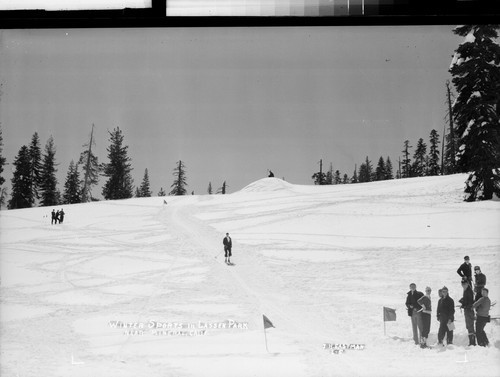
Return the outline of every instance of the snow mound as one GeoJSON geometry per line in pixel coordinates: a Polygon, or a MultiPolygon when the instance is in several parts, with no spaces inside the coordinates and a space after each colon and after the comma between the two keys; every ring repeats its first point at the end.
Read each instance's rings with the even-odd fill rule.
{"type": "Polygon", "coordinates": [[[277,191],[290,190],[295,186],[281,179],[277,178],[264,178],[250,184],[243,188],[240,192],[268,192],[277,191]]]}

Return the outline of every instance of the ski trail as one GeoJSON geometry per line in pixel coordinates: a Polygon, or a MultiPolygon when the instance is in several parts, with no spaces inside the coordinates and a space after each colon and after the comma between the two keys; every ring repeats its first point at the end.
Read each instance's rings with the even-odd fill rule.
{"type": "Polygon", "coordinates": [[[191,205],[172,203],[164,219],[170,228],[190,242],[191,248],[198,250],[198,254],[204,257],[206,262],[217,266],[216,270],[230,285],[236,282],[240,290],[246,292],[244,297],[239,296],[239,300],[243,299],[254,308],[255,318],[251,324],[257,328],[263,328],[262,314],[268,316],[275,325],[284,330],[284,335],[289,343],[293,345],[302,356],[302,362],[307,366],[308,374],[321,376],[351,373],[356,375],[356,367],[346,359],[333,356],[323,349],[323,344],[331,340],[324,333],[319,331],[313,326],[306,326],[303,320],[284,310],[282,305],[277,298],[284,295],[280,301],[287,301],[286,293],[279,288],[286,284],[269,269],[250,247],[241,245],[233,238],[233,259],[237,266],[229,266],[215,257],[222,247],[222,240],[223,236],[202,221],[195,218],[192,214],[196,212],[196,208],[191,205]]]}

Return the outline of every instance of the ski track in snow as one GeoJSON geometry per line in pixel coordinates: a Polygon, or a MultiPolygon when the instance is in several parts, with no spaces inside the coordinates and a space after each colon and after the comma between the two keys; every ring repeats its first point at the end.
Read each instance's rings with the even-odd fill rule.
{"type": "MultiPolygon", "coordinates": [[[[280,304],[275,303],[281,301],[280,296],[289,297],[283,290],[287,290],[285,284],[278,276],[268,269],[263,258],[258,258],[250,248],[238,246],[233,250],[234,254],[233,260],[238,260],[237,269],[226,266],[222,261],[224,257],[222,253],[215,259],[221,267],[216,273],[226,279],[225,286],[235,285],[237,288],[238,300],[242,300],[241,291],[245,292],[245,301],[258,309],[255,314],[256,319],[252,322],[252,326],[259,327],[262,320],[262,313],[272,318],[276,326],[284,328],[294,336],[297,349],[296,353],[307,359],[302,362],[309,364],[309,374],[315,366],[321,365],[325,355],[322,345],[328,340],[324,333],[317,329],[305,328],[304,323],[305,318],[294,318],[292,310],[288,314],[280,308],[280,304]]],[[[180,233],[188,239],[193,240],[193,248],[206,256],[211,256],[221,249],[222,240],[220,234],[205,226],[200,221],[196,222],[185,206],[180,211],[174,206],[172,224],[176,224],[180,233]]],[[[330,365],[329,373],[334,375],[355,373],[354,366],[341,359],[334,364],[330,365]]],[[[309,313],[308,321],[314,322],[319,320],[309,313]]],[[[214,263],[211,259],[207,257],[206,263],[214,263]]]]}
{"type": "MultiPolygon", "coordinates": [[[[463,316],[457,308],[454,350],[422,350],[414,346],[404,304],[408,284],[415,281],[420,291],[428,284],[433,288],[432,305],[435,313],[438,288],[446,284],[456,304],[461,296],[456,270],[465,254],[471,255],[473,264],[480,264],[487,275],[492,301],[499,299],[499,202],[463,203],[460,196],[465,176],[454,176],[331,187],[295,186],[277,179],[259,180],[236,194],[221,196],[174,197],[164,206],[162,198],[140,199],[65,206],[66,224],[51,226],[47,208],[1,212],[1,316],[1,342],[0,375],[5,376],[296,376],[394,376],[472,374],[490,377],[500,375],[500,332],[495,320],[485,327],[492,347],[468,349],[463,316]],[[107,325],[111,321],[146,323],[150,321],[196,323],[200,321],[219,322],[230,319],[248,324],[248,330],[209,330],[207,335],[195,337],[128,335],[107,325]],[[365,344],[367,349],[333,356],[322,348],[324,343],[365,344]],[[222,238],[227,231],[233,238],[233,267],[224,263],[222,238]],[[386,323],[387,336],[383,336],[382,306],[396,308],[398,321],[386,323]],[[266,330],[270,354],[265,351],[262,317],[264,313],[277,327],[266,330]]],[[[433,315],[429,342],[436,342],[437,324],[433,315]]]]}

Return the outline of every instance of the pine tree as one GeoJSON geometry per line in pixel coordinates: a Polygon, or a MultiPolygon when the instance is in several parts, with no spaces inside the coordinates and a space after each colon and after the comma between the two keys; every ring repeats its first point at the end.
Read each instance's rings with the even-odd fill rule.
{"type": "Polygon", "coordinates": [[[413,157],[414,159],[412,167],[412,176],[420,177],[425,176],[426,168],[426,162],[427,146],[421,137],[418,141],[416,149],[413,157]]]}
{"type": "Polygon", "coordinates": [[[439,145],[440,141],[439,140],[439,135],[436,130],[433,129],[430,134],[430,150],[429,150],[427,175],[432,176],[439,175],[440,170],[440,166],[439,162],[440,158],[439,145]]]}
{"type": "Polygon", "coordinates": [[[364,163],[361,164],[359,171],[359,182],[368,182],[372,181],[373,177],[373,169],[371,163],[371,162],[367,156],[364,163]]]}
{"type": "Polygon", "coordinates": [[[321,172],[317,172],[312,175],[314,176],[310,177],[314,180],[314,184],[317,185],[322,185],[325,183],[326,179],[326,174],[321,172]]]}
{"type": "Polygon", "coordinates": [[[340,171],[338,170],[335,171],[334,180],[334,184],[336,184],[336,185],[341,183],[341,180],[340,171]]]}
{"type": "Polygon", "coordinates": [[[448,80],[446,83],[447,95],[447,116],[449,123],[449,130],[447,134],[445,133],[444,143],[443,147],[445,148],[444,152],[443,161],[444,159],[442,168],[443,174],[454,174],[456,171],[456,159],[455,161],[458,140],[457,135],[454,124],[454,119],[452,105],[452,94],[450,88],[450,83],[448,80]]]}
{"type": "Polygon", "coordinates": [[[212,192],[212,185],[210,181],[208,187],[207,191],[209,195],[210,194],[211,196],[212,192]]]}
{"type": "Polygon", "coordinates": [[[152,193],[150,189],[150,184],[149,179],[148,170],[146,167],[142,183],[141,184],[140,189],[139,189],[141,197],[151,197],[152,193]]]}
{"type": "Polygon", "coordinates": [[[3,157],[3,141],[2,130],[0,126],[0,186],[2,186],[5,181],[5,179],[2,175],[2,174],[4,170],[4,166],[6,163],[6,159],[7,158],[3,157]]]}
{"type": "Polygon", "coordinates": [[[31,208],[34,201],[31,180],[31,161],[28,147],[24,145],[21,148],[13,164],[16,167],[11,181],[12,185],[12,195],[8,205],[9,209],[31,208]]]}
{"type": "Polygon", "coordinates": [[[327,173],[326,174],[325,180],[325,184],[330,185],[334,184],[334,178],[333,167],[332,163],[330,163],[330,167],[327,173]]]}
{"type": "Polygon", "coordinates": [[[357,172],[357,167],[355,164],[355,167],[352,178],[351,179],[351,183],[353,183],[354,184],[359,182],[357,172]]]}
{"type": "Polygon", "coordinates": [[[102,194],[106,200],[110,200],[131,198],[133,195],[133,180],[131,176],[132,167],[130,163],[131,159],[128,155],[128,146],[124,146],[123,143],[124,137],[121,130],[117,127],[111,132],[109,132],[110,138],[110,145],[107,149],[108,153],[109,163],[105,164],[104,165],[103,173],[108,179],[103,188],[102,194]]]}
{"type": "Polygon", "coordinates": [[[365,162],[365,163],[367,167],[367,172],[369,180],[368,180],[369,182],[374,180],[375,176],[375,171],[374,173],[373,167],[371,162],[368,158],[368,156],[367,155],[365,162]]]}
{"type": "Polygon", "coordinates": [[[390,157],[387,157],[385,165],[385,180],[390,180],[394,179],[393,172],[392,161],[391,163],[390,157]]]}
{"type": "Polygon", "coordinates": [[[81,202],[81,198],[80,177],[78,169],[78,165],[75,165],[73,159],[70,163],[65,183],[64,187],[63,198],[63,204],[73,204],[81,202]]]}
{"type": "Polygon", "coordinates": [[[35,200],[39,198],[39,188],[41,181],[41,171],[42,167],[41,162],[41,155],[40,140],[37,132],[35,132],[33,136],[29,147],[30,163],[30,179],[31,189],[33,193],[32,197],[33,199],[33,205],[35,200]]]}
{"type": "Polygon", "coordinates": [[[459,146],[456,156],[457,168],[462,172],[470,173],[466,182],[465,201],[484,200],[492,199],[493,194],[500,196],[500,48],[497,42],[499,25],[467,25],[455,28],[454,33],[466,39],[457,49],[449,70],[453,77],[452,81],[458,95],[452,109],[459,141],[459,146]]]}
{"type": "Polygon", "coordinates": [[[404,154],[404,158],[402,162],[401,172],[401,176],[402,178],[406,178],[411,177],[411,162],[409,149],[413,147],[409,145],[409,141],[407,139],[404,143],[404,150],[401,152],[404,154]]]}
{"type": "Polygon", "coordinates": [[[313,174],[311,178],[314,180],[314,184],[317,185],[321,185],[325,184],[326,178],[326,174],[323,172],[322,167],[322,160],[319,161],[320,167],[320,171],[313,174]]]}
{"type": "Polygon", "coordinates": [[[227,186],[226,181],[224,181],[222,186],[223,187],[219,188],[218,193],[225,195],[227,190],[227,186]]]}
{"type": "Polygon", "coordinates": [[[187,194],[186,186],[187,186],[186,180],[185,167],[182,161],[178,161],[178,162],[173,174],[175,177],[174,183],[171,186],[172,189],[169,195],[173,195],[178,196],[187,194]]]}
{"type": "Polygon", "coordinates": [[[364,163],[363,162],[360,166],[359,171],[359,182],[362,183],[369,182],[369,176],[366,164],[364,163]]]}
{"type": "Polygon", "coordinates": [[[164,191],[162,187],[161,188],[159,192],[158,192],[157,196],[161,197],[166,196],[166,192],[164,191]]]}
{"type": "Polygon", "coordinates": [[[47,141],[42,159],[42,169],[40,189],[41,193],[41,206],[50,206],[59,204],[60,194],[57,190],[57,186],[55,154],[56,152],[52,135],[47,141]]]}
{"type": "Polygon", "coordinates": [[[382,156],[379,159],[377,167],[375,172],[376,180],[377,181],[381,181],[386,179],[386,168],[384,160],[382,156]]]}
{"type": "Polygon", "coordinates": [[[99,163],[97,158],[92,151],[92,147],[95,146],[95,140],[93,134],[94,124],[93,124],[89,143],[82,145],[87,148],[80,154],[79,162],[78,163],[82,165],[82,170],[84,177],[82,183],[82,202],[87,202],[92,200],[92,195],[91,191],[92,187],[98,184],[99,179],[99,175],[102,171],[102,167],[99,163]]]}
{"type": "Polygon", "coordinates": [[[8,195],[7,188],[5,187],[1,187],[0,192],[0,210],[5,205],[7,196],[8,195]]]}

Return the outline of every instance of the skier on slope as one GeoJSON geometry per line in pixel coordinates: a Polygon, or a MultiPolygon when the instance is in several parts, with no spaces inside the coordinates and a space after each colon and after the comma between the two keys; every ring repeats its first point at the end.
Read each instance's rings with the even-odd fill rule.
{"type": "Polygon", "coordinates": [[[232,247],[232,241],[229,235],[229,233],[226,233],[226,237],[224,237],[223,242],[225,254],[225,261],[227,264],[231,264],[230,259],[230,258],[232,255],[231,251],[232,247]]]}

